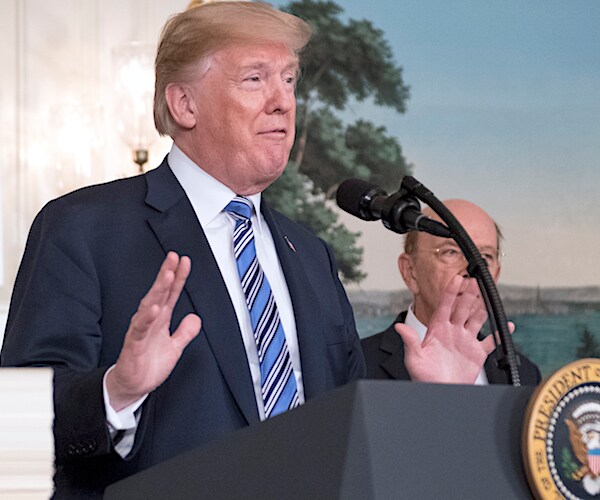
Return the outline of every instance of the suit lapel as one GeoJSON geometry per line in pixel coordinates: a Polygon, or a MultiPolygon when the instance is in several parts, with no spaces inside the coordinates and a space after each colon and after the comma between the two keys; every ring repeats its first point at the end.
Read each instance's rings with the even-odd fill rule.
{"type": "MultiPolygon", "coordinates": [[[[176,251],[181,255],[188,255],[192,262],[192,270],[184,289],[197,313],[202,319],[202,328],[201,335],[205,335],[227,383],[240,409],[249,423],[257,422],[259,418],[249,369],[245,361],[247,357],[233,306],[220,272],[207,240],[188,199],[165,161],[159,168],[147,174],[148,192],[146,202],[160,212],[147,220],[166,253],[170,250],[176,251]]],[[[195,348],[193,343],[188,348],[195,348]]]]}
{"type": "Polygon", "coordinates": [[[381,368],[389,374],[393,379],[402,380],[411,380],[404,364],[404,348],[402,340],[393,327],[394,324],[399,322],[403,323],[406,316],[406,312],[402,312],[394,321],[392,325],[386,329],[382,336],[379,348],[386,354],[380,364],[381,368]]]}
{"type": "Polygon", "coordinates": [[[327,358],[326,336],[321,332],[322,325],[319,319],[321,317],[318,297],[306,275],[302,260],[303,256],[298,253],[302,250],[296,248],[293,236],[286,234],[275,220],[272,212],[263,199],[261,210],[271,232],[290,295],[296,324],[301,363],[305,400],[326,391],[324,372],[325,368],[323,360],[327,358]]]}
{"type": "Polygon", "coordinates": [[[498,367],[497,358],[497,350],[496,350],[489,355],[485,362],[484,367],[487,378],[489,384],[507,384],[508,382],[507,373],[503,370],[498,367]]]}

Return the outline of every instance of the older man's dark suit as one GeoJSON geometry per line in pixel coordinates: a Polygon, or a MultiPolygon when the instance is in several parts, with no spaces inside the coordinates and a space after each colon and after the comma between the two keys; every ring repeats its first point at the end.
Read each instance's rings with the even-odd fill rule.
{"type": "MultiPolygon", "coordinates": [[[[142,176],[80,190],[50,203],[38,215],[32,227],[12,298],[0,362],[4,366],[52,366],[55,370],[55,427],[58,498],[98,496],[107,484],[245,426],[259,422],[252,382],[235,312],[212,252],[186,195],[165,161],[160,167],[142,176]],[[169,379],[146,399],[132,452],[124,461],[114,452],[106,425],[101,382],[106,369],[117,360],[131,317],[149,287],[169,249],[192,258],[192,270],[172,318],[174,328],[189,312],[197,313],[203,320],[201,334],[188,346],[169,379]]],[[[364,375],[364,362],[349,303],[337,276],[337,269],[328,247],[318,238],[264,204],[262,211],[273,237],[292,300],[297,329],[305,396],[309,399],[364,375]]]]}
{"type": "MultiPolygon", "coordinates": [[[[401,338],[391,324],[384,332],[362,339],[361,343],[367,365],[367,378],[378,379],[388,379],[411,380],[404,363],[404,346],[401,338]]],[[[536,385],[542,380],[539,368],[523,355],[519,355],[521,363],[519,369],[522,385],[536,385]]],[[[507,384],[506,372],[498,367],[496,361],[496,354],[494,351],[486,360],[484,367],[489,384],[507,384]]],[[[395,319],[394,323],[404,323],[406,316],[406,310],[395,319]]]]}

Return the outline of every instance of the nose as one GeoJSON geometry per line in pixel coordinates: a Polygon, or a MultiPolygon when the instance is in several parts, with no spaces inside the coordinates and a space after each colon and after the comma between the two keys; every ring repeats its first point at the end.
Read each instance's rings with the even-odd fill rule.
{"type": "Polygon", "coordinates": [[[467,270],[468,266],[468,262],[465,256],[461,255],[462,257],[460,263],[459,273],[458,274],[465,278],[471,277],[470,276],[467,270]]]}
{"type": "Polygon", "coordinates": [[[267,113],[271,114],[275,113],[284,114],[288,112],[294,108],[296,102],[293,88],[290,88],[290,84],[285,82],[281,82],[277,81],[271,85],[269,97],[267,101],[266,109],[267,113]]]}

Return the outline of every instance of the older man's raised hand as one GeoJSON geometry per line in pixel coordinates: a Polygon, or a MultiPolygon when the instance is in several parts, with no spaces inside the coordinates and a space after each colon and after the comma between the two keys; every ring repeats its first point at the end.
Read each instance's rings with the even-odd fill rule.
{"type": "Polygon", "coordinates": [[[476,280],[456,275],[449,283],[441,297],[440,302],[432,317],[424,340],[421,342],[416,332],[409,326],[399,323],[395,325],[396,332],[402,337],[405,348],[405,364],[412,380],[417,381],[437,383],[456,383],[473,384],[487,357],[495,348],[494,341],[491,335],[481,341],[476,337],[487,319],[487,313],[484,307],[476,280]]]}

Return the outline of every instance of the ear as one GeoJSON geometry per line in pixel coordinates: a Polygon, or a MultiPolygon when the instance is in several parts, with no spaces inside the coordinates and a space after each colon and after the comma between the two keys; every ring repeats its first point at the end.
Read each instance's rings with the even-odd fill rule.
{"type": "Polygon", "coordinates": [[[398,267],[401,274],[405,283],[412,293],[415,295],[419,293],[419,289],[418,282],[415,271],[416,271],[413,259],[409,254],[403,253],[398,257],[398,267]]]}
{"type": "Polygon", "coordinates": [[[185,129],[191,129],[196,125],[195,102],[190,88],[181,84],[169,83],[165,90],[165,96],[170,113],[174,121],[180,126],[185,129]]]}

